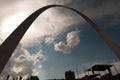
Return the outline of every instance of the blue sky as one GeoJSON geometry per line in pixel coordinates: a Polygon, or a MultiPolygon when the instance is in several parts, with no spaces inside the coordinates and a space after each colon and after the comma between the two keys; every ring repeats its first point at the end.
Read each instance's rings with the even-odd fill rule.
{"type": "MultiPolygon", "coordinates": [[[[53,8],[46,11],[41,15],[37,19],[31,26],[31,27],[27,32],[23,38],[15,51],[12,56],[2,74],[2,77],[5,77],[7,72],[8,73],[12,75],[12,77],[16,77],[20,75],[24,76],[24,75],[28,76],[33,75],[38,75],[40,79],[60,78],[64,78],[64,72],[68,70],[72,70],[74,71],[78,70],[80,74],[84,72],[84,69],[96,63],[106,63],[110,64],[112,63],[119,62],[119,60],[112,50],[109,47],[101,38],[97,33],[84,19],[80,17],[75,13],[69,10],[62,8],[53,8]]],[[[96,23],[108,34],[108,36],[120,46],[120,36],[119,38],[120,30],[120,13],[119,9],[120,5],[120,1],[118,0],[94,0],[90,1],[86,0],[58,0],[56,3],[57,4],[65,5],[71,7],[80,11],[86,15],[96,23]]],[[[28,1],[26,0],[22,1],[12,0],[11,2],[8,0],[3,0],[5,1],[0,1],[0,10],[1,8],[0,19],[1,23],[0,24],[0,43],[2,43],[17,26],[26,18],[32,13],[38,9],[46,5],[55,4],[55,2],[55,0],[38,0],[34,1],[30,0],[28,1]],[[10,11],[12,10],[13,12],[10,11]]]]}
{"type": "MultiPolygon", "coordinates": [[[[95,31],[96,30],[90,29],[92,28],[88,25],[84,28],[82,28],[82,30],[79,35],[81,41],[80,41],[79,45],[72,49],[72,51],[68,54],[62,54],[62,52],[58,52],[54,51],[54,46],[52,45],[48,46],[47,44],[47,46],[43,43],[44,47],[43,45],[43,50],[46,54],[45,55],[47,56],[47,60],[41,64],[43,64],[43,70],[44,68],[47,74],[45,75],[51,78],[57,77],[55,78],[60,78],[64,77],[64,72],[67,70],[72,70],[76,71],[76,68],[80,70],[78,71],[81,73],[85,70],[83,69],[87,67],[85,65],[86,63],[91,64],[95,63],[93,62],[104,63],[108,63],[108,64],[113,62],[115,61],[119,61],[116,56],[111,50],[108,46],[100,37],[95,31]]],[[[120,38],[117,37],[119,37],[118,33],[119,34],[118,30],[120,30],[120,28],[116,26],[116,28],[111,27],[109,28],[104,29],[110,36],[115,41],[119,44],[120,44],[119,42],[120,38]],[[112,32],[114,29],[114,33],[112,32]],[[118,39],[115,39],[116,38],[118,39]]],[[[64,40],[63,37],[62,39],[64,40]]]]}

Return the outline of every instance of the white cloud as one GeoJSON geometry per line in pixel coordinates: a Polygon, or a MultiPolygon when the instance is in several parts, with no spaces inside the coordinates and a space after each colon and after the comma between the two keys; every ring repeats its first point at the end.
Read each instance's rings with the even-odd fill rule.
{"type": "Polygon", "coordinates": [[[41,50],[35,54],[31,54],[26,50],[25,49],[25,53],[20,55],[17,57],[15,59],[16,62],[24,62],[25,60],[33,62],[35,64],[40,61],[41,61],[45,60],[45,56],[43,54],[41,50]]]}
{"type": "Polygon", "coordinates": [[[38,76],[39,72],[38,70],[34,69],[33,68],[32,75],[33,76],[38,76]]]}
{"type": "MultiPolygon", "coordinates": [[[[1,75],[2,76],[5,78],[7,77],[5,76],[9,74],[14,76],[11,77],[16,77],[20,75],[30,75],[28,76],[32,75],[33,71],[35,68],[34,69],[34,64],[39,65],[39,69],[40,68],[40,64],[42,68],[42,65],[38,62],[45,60],[45,56],[43,54],[41,50],[39,51],[35,54],[31,54],[27,49],[23,48],[23,47],[20,43],[10,59],[8,63],[4,69],[1,75]]],[[[3,80],[5,80],[4,78],[3,80]]]]}
{"type": "Polygon", "coordinates": [[[49,45],[50,44],[55,40],[53,37],[46,37],[45,39],[45,43],[49,45]]]}
{"type": "Polygon", "coordinates": [[[16,73],[17,74],[21,73],[24,69],[24,66],[19,66],[15,64],[14,65],[11,70],[11,71],[16,73]]]}
{"type": "Polygon", "coordinates": [[[55,45],[54,46],[56,51],[59,51],[65,53],[69,53],[70,51],[70,47],[68,46],[63,42],[58,42],[60,43],[55,43],[55,45]]]}
{"type": "MultiPolygon", "coordinates": [[[[35,21],[31,27],[33,29],[29,29],[30,34],[26,37],[26,42],[29,41],[31,41],[31,38],[35,38],[35,40],[33,40],[33,42],[39,39],[37,38],[46,35],[55,35],[57,33],[63,32],[61,31],[67,28],[66,27],[70,26],[72,24],[77,21],[79,22],[78,19],[80,18],[75,18],[79,16],[77,16],[71,15],[72,12],[68,11],[65,11],[61,13],[57,10],[61,10],[57,8],[55,9],[50,9],[46,11],[35,21]],[[69,13],[70,15],[67,14],[69,13]],[[78,20],[75,20],[76,19],[78,20]],[[47,22],[49,23],[46,23],[47,22]],[[35,36],[37,37],[34,37],[35,36]],[[28,37],[30,38],[27,38],[28,37]]],[[[0,22],[1,20],[0,24],[3,28],[4,19],[6,22],[6,17],[7,19],[9,24],[9,18],[13,17],[13,20],[15,15],[19,16],[20,18],[23,17],[20,13],[24,14],[23,15],[25,14],[24,18],[25,18],[37,9],[44,6],[49,4],[53,4],[56,0],[38,0],[34,1],[32,0],[26,1],[10,0],[12,1],[7,0],[3,1],[1,0],[0,3],[1,4],[0,7],[1,11],[0,16],[0,22]],[[20,14],[20,17],[19,15],[20,14]]],[[[118,9],[120,5],[119,5],[120,3],[116,3],[116,6],[114,6],[115,2],[113,0],[101,2],[103,3],[96,8],[94,8],[91,6],[94,6],[92,1],[90,2],[85,2],[81,0],[74,0],[76,1],[70,0],[60,0],[62,1],[57,1],[58,4],[67,4],[74,7],[75,8],[79,10],[81,10],[87,14],[88,15],[98,17],[96,16],[100,15],[100,17],[106,15],[110,15],[114,14],[118,15],[119,13],[119,9],[118,9]],[[81,3],[80,4],[82,5],[75,5],[77,4],[81,3]],[[105,10],[103,13],[104,8],[105,10]],[[96,11],[97,13],[95,16],[96,11]],[[89,7],[90,5],[91,7],[89,7]],[[97,9],[98,8],[100,9],[97,9]]],[[[0,26],[0,35],[3,35],[3,33],[1,33],[2,28],[0,26]]],[[[16,21],[18,18],[19,17],[16,17],[16,21]]],[[[11,23],[14,24],[14,21],[11,23]]],[[[9,28],[8,25],[7,28],[9,28]]],[[[117,20],[118,22],[118,19],[117,20]]]]}
{"type": "Polygon", "coordinates": [[[66,39],[67,37],[67,45],[72,48],[76,46],[80,43],[79,32],[80,31],[73,31],[69,33],[68,32],[66,39]]]}
{"type": "Polygon", "coordinates": [[[42,67],[42,65],[39,65],[38,68],[41,69],[42,67]]]}
{"type": "MultiPolygon", "coordinates": [[[[33,45],[35,45],[41,42],[43,37],[46,36],[54,36],[56,39],[56,36],[63,32],[67,29],[73,24],[76,24],[80,22],[81,21],[80,25],[81,24],[84,23],[84,20],[79,17],[71,11],[70,11],[66,9],[53,8],[55,9],[50,9],[46,11],[38,17],[34,23],[32,24],[30,28],[25,35],[21,42],[22,44],[22,46],[19,45],[15,51],[9,62],[6,67],[6,68],[2,74],[11,72],[9,73],[15,74],[15,71],[13,71],[17,68],[19,68],[17,73],[20,74],[21,74],[21,70],[23,67],[23,74],[32,73],[32,68],[33,64],[45,59],[45,58],[42,52],[40,51],[36,54],[32,54],[31,53],[21,46],[29,47],[30,47],[33,45]],[[22,65],[21,67],[17,66],[19,67],[15,66],[20,64],[21,65],[22,65]],[[29,68],[27,68],[22,66],[27,66],[29,68]],[[12,64],[16,64],[17,65],[12,65],[12,64]],[[12,68],[15,67],[17,67],[16,68],[12,68]],[[12,71],[12,72],[10,71],[11,69],[12,71]]],[[[8,35],[7,30],[11,32],[8,33],[10,33],[29,15],[37,9],[41,7],[49,4],[53,4],[55,0],[35,0],[37,1],[30,0],[26,0],[22,1],[18,0],[1,0],[0,3],[0,11],[1,9],[0,16],[0,44],[6,39],[9,34],[8,35]],[[19,20],[19,22],[17,22],[17,25],[15,21],[16,21],[19,20]],[[12,25],[11,27],[9,26],[12,25]],[[22,17],[21,15],[22,13],[22,17]]],[[[63,4],[66,5],[66,4],[80,11],[81,11],[91,18],[96,19],[96,18],[99,19],[105,16],[106,15],[112,15],[114,18],[112,22],[114,22],[111,24],[118,24],[120,20],[119,21],[119,17],[120,11],[119,12],[120,3],[113,0],[107,1],[102,2],[101,4],[96,7],[93,7],[94,5],[92,1],[88,2],[81,0],[61,0],[56,2],[59,4],[63,4]]],[[[66,38],[66,43],[61,41],[57,43],[55,43],[55,47],[54,45],[56,51],[60,51],[64,53],[70,53],[71,49],[78,45],[80,42],[79,36],[78,36],[77,32],[71,32],[70,34],[69,32],[66,38]]],[[[49,44],[55,40],[48,38],[45,42],[49,44]]]]}
{"type": "MultiPolygon", "coordinates": [[[[41,42],[42,38],[45,36],[54,36],[58,35],[62,32],[68,28],[73,24],[75,24],[81,22],[81,24],[85,22],[84,20],[79,17],[73,12],[69,10],[61,8],[53,8],[46,11],[38,17],[34,23],[32,24],[30,28],[25,35],[21,42],[23,46],[27,46],[28,47],[34,45],[35,45],[41,42]],[[64,9],[64,14],[63,12],[64,9]]],[[[43,0],[45,1],[40,0],[32,1],[33,0],[25,1],[20,1],[14,0],[10,1],[6,0],[3,2],[2,0],[1,2],[2,5],[0,5],[1,12],[0,15],[0,40],[2,40],[0,43],[1,43],[6,39],[9,34],[7,32],[3,32],[9,30],[9,33],[13,31],[25,18],[39,8],[49,4],[51,4],[55,3],[55,0],[43,0]],[[3,28],[7,29],[3,31],[3,28]],[[14,22],[15,20],[16,21],[18,22],[14,22]],[[10,3],[10,4],[7,3],[11,2],[10,3]],[[13,19],[14,21],[12,21],[13,19]],[[15,24],[17,23],[17,25],[15,24]],[[16,16],[18,17],[15,17],[16,16]]],[[[116,3],[116,6],[114,6],[115,2],[111,0],[109,2],[107,1],[102,2],[101,4],[94,8],[94,3],[93,1],[89,2],[84,1],[80,0],[74,0],[76,1],[68,0],[60,0],[62,1],[57,1],[58,4],[61,4],[68,5],[78,10],[83,12],[84,13],[88,16],[93,18],[94,19],[99,19],[105,16],[106,15],[113,15],[114,18],[111,24],[118,24],[119,22],[119,17],[118,19],[119,13],[119,6],[120,2],[116,3]]],[[[49,43],[48,41],[45,42],[49,43]]]]}
{"type": "Polygon", "coordinates": [[[32,60],[34,63],[38,63],[37,62],[45,60],[45,56],[43,54],[41,50],[38,52],[37,53],[37,54],[32,55],[34,59],[32,60]]]}
{"type": "Polygon", "coordinates": [[[66,37],[67,41],[66,45],[64,42],[60,41],[59,43],[55,43],[55,45],[54,46],[56,51],[60,51],[64,53],[70,53],[71,49],[78,45],[80,43],[79,32],[81,32],[77,30],[75,31],[69,32],[66,37]]]}
{"type": "MultiPolygon", "coordinates": [[[[24,37],[21,42],[22,45],[27,47],[38,44],[39,43],[40,43],[44,36],[55,36],[67,29],[70,25],[75,24],[74,22],[77,22],[75,21],[76,19],[76,15],[71,15],[70,17],[68,16],[63,15],[57,11],[57,8],[53,8],[51,9],[50,9],[46,11],[38,17],[35,21],[31,26],[30,28],[26,33],[24,37]]],[[[10,3],[12,4],[7,5],[4,3],[6,5],[2,5],[1,10],[2,13],[0,13],[1,17],[0,15],[0,22],[1,20],[0,27],[1,25],[0,30],[0,35],[3,35],[0,38],[2,41],[6,39],[9,34],[22,22],[25,18],[39,8],[45,5],[51,4],[54,3],[54,0],[52,1],[47,0],[43,1],[37,1],[39,0],[35,1],[30,0],[28,1],[14,1],[10,3]],[[34,8],[33,6],[34,4],[34,8]],[[15,12],[12,12],[13,11],[15,12]]]]}

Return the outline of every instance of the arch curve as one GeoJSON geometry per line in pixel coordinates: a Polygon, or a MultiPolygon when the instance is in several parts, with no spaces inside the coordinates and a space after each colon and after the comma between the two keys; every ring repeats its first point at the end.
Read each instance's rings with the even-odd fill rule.
{"type": "Polygon", "coordinates": [[[53,7],[63,7],[71,10],[75,12],[79,15],[83,17],[91,26],[93,28],[94,28],[103,39],[110,47],[120,60],[120,48],[115,42],[111,40],[103,30],[95,23],[89,18],[85,15],[77,10],[70,7],[69,7],[62,5],[49,5],[44,7],[43,7],[39,9],[33,13],[20,24],[12,33],[1,45],[0,48],[0,73],[1,73],[9,59],[17,46],[20,40],[21,40],[25,33],[28,29],[30,26],[39,15],[46,10],[53,7]]]}

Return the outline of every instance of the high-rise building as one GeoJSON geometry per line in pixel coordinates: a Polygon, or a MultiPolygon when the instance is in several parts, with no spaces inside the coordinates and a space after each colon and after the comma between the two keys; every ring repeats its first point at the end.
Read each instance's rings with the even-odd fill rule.
{"type": "Polygon", "coordinates": [[[69,70],[70,71],[66,71],[65,74],[65,79],[68,80],[75,80],[75,75],[73,71],[69,70]]]}
{"type": "Polygon", "coordinates": [[[40,79],[36,76],[32,76],[31,75],[30,80],[38,80],[40,79]]]}

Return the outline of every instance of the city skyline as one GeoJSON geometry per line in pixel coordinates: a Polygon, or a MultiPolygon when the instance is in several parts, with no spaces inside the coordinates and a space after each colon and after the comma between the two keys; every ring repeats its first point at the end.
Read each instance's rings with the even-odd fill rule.
{"type": "MultiPolygon", "coordinates": [[[[45,12],[40,18],[39,16],[37,21],[30,27],[32,27],[25,36],[14,53],[14,54],[8,64],[9,68],[7,69],[11,69],[11,73],[14,73],[21,74],[21,71],[24,70],[25,66],[30,65],[30,69],[32,69],[31,74],[32,72],[36,74],[37,74],[42,78],[54,77],[55,76],[59,78],[62,77],[61,73],[66,70],[78,68],[80,73],[84,70],[83,68],[91,64],[96,63],[110,63],[114,62],[119,61],[112,51],[111,50],[98,35],[95,31],[91,29],[90,25],[83,20],[80,21],[78,17],[75,13],[70,12],[72,11],[67,11],[61,12],[64,10],[57,8],[56,9],[52,9],[45,12]],[[40,25],[39,22],[41,17],[42,17],[43,21],[42,22],[42,26],[40,22],[40,25]],[[72,46],[71,47],[70,49],[67,45],[68,45],[72,46]],[[57,21],[54,19],[58,18],[58,20],[57,21]],[[46,24],[46,21],[50,22],[46,24]],[[17,63],[13,65],[11,65],[13,63],[17,63]],[[23,66],[18,66],[21,64],[23,66]],[[40,72],[36,71],[40,70],[40,72]],[[68,14],[69,12],[70,16],[68,14]],[[22,59],[21,61],[19,60],[22,59]]],[[[92,15],[92,11],[93,7],[89,8],[92,10],[87,13],[85,13],[84,8],[83,11],[84,13],[90,15],[92,20],[94,20],[97,24],[103,26],[100,28],[103,28],[107,33],[116,43],[120,45],[120,41],[119,32],[120,28],[119,25],[119,17],[117,21],[115,16],[113,15],[118,11],[116,5],[117,7],[119,3],[115,2],[112,0],[109,2],[105,1],[95,2],[90,2],[89,6],[92,6],[92,4],[97,5],[95,4],[99,5],[96,8],[101,8],[101,9],[98,10],[104,11],[103,5],[105,8],[110,7],[114,8],[113,13],[112,10],[111,10],[103,14],[103,11],[100,15],[100,13],[95,9],[97,14],[98,12],[99,14],[92,15]],[[114,6],[110,6],[114,4],[117,4],[114,6]],[[111,4],[109,7],[110,2],[111,4]],[[107,4],[109,5],[104,5],[107,4]]],[[[6,18],[8,16],[2,18],[2,25],[1,29],[0,29],[2,33],[0,33],[1,37],[0,36],[1,44],[8,35],[9,35],[11,29],[10,27],[9,29],[7,25],[10,21],[14,20],[12,24],[17,23],[14,19],[16,19],[18,16],[24,18],[23,21],[26,17],[26,12],[28,12],[27,14],[32,14],[30,13],[37,9],[34,8],[39,8],[38,4],[35,7],[30,10],[26,10],[30,8],[26,8],[25,13],[21,11],[19,16],[19,12],[16,11],[16,14],[12,16],[11,15],[6,18]]],[[[79,5],[77,5],[77,2],[82,2],[82,0],[80,1],[76,0],[73,4],[69,4],[73,1],[60,2],[60,4],[68,5],[75,8],[75,9],[79,9],[79,5]]],[[[15,4],[27,4],[25,0],[25,2],[19,2],[18,0],[18,3],[10,2],[16,6],[15,4]]],[[[50,3],[46,0],[47,1],[43,1],[44,5],[45,5],[52,4],[54,1],[50,3]]],[[[32,4],[34,4],[37,2],[28,1],[29,2],[27,6],[28,7],[32,4]]],[[[83,6],[88,3],[83,1],[84,4],[81,6],[83,6]]],[[[6,8],[3,4],[1,8],[6,8]]],[[[26,74],[29,69],[25,72],[22,73],[26,74]]],[[[19,9],[19,5],[18,6],[15,10],[19,9]]],[[[5,5],[9,6],[12,4],[7,4],[5,5]]],[[[8,13],[10,8],[8,6],[8,13]]],[[[39,4],[43,5],[42,3],[38,1],[40,3],[39,4]]],[[[20,22],[22,21],[17,20],[20,22]]],[[[15,27],[12,28],[13,30],[15,27]]]]}

